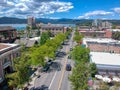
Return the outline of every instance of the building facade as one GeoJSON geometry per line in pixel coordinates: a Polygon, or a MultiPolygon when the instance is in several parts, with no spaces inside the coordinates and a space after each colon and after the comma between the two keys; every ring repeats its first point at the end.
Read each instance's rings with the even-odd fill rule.
{"type": "Polygon", "coordinates": [[[3,80],[4,82],[5,74],[9,73],[13,71],[13,59],[15,59],[15,58],[20,56],[20,46],[17,44],[12,44],[0,43],[0,82],[1,84],[3,80]]]}
{"type": "Polygon", "coordinates": [[[97,67],[98,73],[104,75],[102,74],[111,75],[120,75],[120,59],[119,61],[120,57],[120,42],[116,40],[105,38],[84,38],[83,40],[83,44],[87,45],[85,46],[88,47],[90,50],[90,61],[91,63],[95,63],[97,67]]]}
{"type": "Polygon", "coordinates": [[[86,37],[96,38],[94,37],[99,38],[111,38],[112,36],[112,32],[108,30],[102,31],[88,30],[79,30],[80,33],[86,37]]]}
{"type": "Polygon", "coordinates": [[[36,26],[35,23],[35,18],[32,16],[28,16],[27,21],[28,19],[27,23],[28,21],[28,26],[36,26]]]}
{"type": "Polygon", "coordinates": [[[17,37],[17,33],[16,29],[10,26],[0,26],[0,42],[5,43],[10,43],[14,42],[14,41],[17,37]]]}
{"type": "Polygon", "coordinates": [[[87,40],[86,38],[86,43],[88,48],[90,48],[90,51],[95,52],[101,52],[114,53],[120,54],[120,42],[119,42],[116,40],[104,38],[103,39],[101,38],[96,38],[98,39],[93,38],[95,39],[89,38],[87,40]]]}
{"type": "Polygon", "coordinates": [[[66,32],[68,28],[63,26],[58,26],[48,25],[44,25],[46,26],[41,26],[40,30],[41,34],[42,32],[46,32],[50,31],[53,35],[55,35],[59,33],[65,33],[66,32]]]}

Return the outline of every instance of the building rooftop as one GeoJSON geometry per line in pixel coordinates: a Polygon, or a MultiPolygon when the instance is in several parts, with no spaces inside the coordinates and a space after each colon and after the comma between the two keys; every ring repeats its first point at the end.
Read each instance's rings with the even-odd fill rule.
{"type": "Polygon", "coordinates": [[[91,60],[91,62],[94,62],[96,64],[109,65],[120,65],[120,54],[111,53],[99,52],[90,52],[91,60]]]}
{"type": "Polygon", "coordinates": [[[0,54],[1,54],[8,51],[9,50],[13,49],[15,47],[19,47],[19,45],[18,44],[14,44],[4,43],[0,43],[0,54]]]}
{"type": "Polygon", "coordinates": [[[78,30],[81,32],[89,32],[93,33],[94,32],[105,33],[105,31],[101,31],[89,30],[78,30]]]}
{"type": "Polygon", "coordinates": [[[118,44],[119,43],[120,45],[120,42],[119,41],[108,38],[83,38],[83,44],[88,44],[85,42],[91,42],[104,43],[117,43],[118,44]]]}
{"type": "Polygon", "coordinates": [[[53,25],[44,25],[46,26],[41,26],[41,28],[64,28],[64,26],[60,26],[56,25],[57,26],[53,25]]]}
{"type": "Polygon", "coordinates": [[[3,49],[8,48],[6,47],[10,47],[9,46],[2,43],[0,43],[0,50],[3,49]]]}

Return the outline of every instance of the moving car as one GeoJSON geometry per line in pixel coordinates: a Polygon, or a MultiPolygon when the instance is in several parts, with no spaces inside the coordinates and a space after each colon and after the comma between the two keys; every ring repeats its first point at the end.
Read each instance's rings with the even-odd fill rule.
{"type": "Polygon", "coordinates": [[[66,64],[66,71],[71,71],[71,67],[72,68],[70,64],[66,64]]]}

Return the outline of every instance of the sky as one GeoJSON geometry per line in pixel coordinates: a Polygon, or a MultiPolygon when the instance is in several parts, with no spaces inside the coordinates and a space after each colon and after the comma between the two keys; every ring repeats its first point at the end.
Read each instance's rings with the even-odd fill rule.
{"type": "Polygon", "coordinates": [[[0,0],[0,17],[12,17],[23,18],[27,18],[29,16],[34,16],[36,18],[46,18],[57,19],[61,18],[78,19],[120,19],[120,0],[0,0]]]}

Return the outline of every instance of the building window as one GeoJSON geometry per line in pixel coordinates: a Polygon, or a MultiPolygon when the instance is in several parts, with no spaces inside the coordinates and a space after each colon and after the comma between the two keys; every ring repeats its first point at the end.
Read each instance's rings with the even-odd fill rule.
{"type": "Polygon", "coordinates": [[[19,53],[16,53],[16,57],[19,57],[19,53]]]}
{"type": "Polygon", "coordinates": [[[9,61],[6,57],[3,62],[3,64],[7,63],[9,61]]]}

